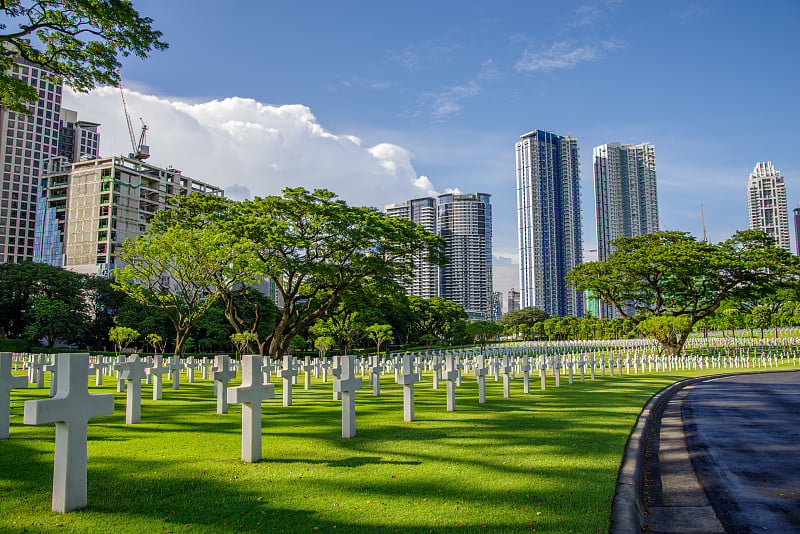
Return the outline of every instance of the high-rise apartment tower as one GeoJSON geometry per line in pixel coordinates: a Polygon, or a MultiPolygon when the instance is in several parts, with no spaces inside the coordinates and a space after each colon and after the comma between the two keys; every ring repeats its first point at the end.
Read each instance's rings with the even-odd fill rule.
{"type": "MultiPolygon", "coordinates": [[[[613,251],[612,241],[620,237],[636,237],[651,233],[657,232],[659,223],[656,175],[655,150],[652,144],[644,143],[636,145],[613,143],[609,143],[593,148],[593,168],[594,174],[598,259],[603,262],[613,251]]],[[[612,318],[618,315],[613,306],[600,303],[599,308],[600,317],[612,318]]]]}
{"type": "Polygon", "coordinates": [[[438,196],[437,233],[447,241],[446,254],[451,263],[439,271],[439,296],[461,305],[472,320],[492,320],[493,297],[492,290],[492,214],[489,194],[482,193],[472,194],[457,194],[453,193],[438,196]]]}
{"type": "MultiPolygon", "coordinates": [[[[427,197],[407,201],[403,203],[385,205],[384,212],[390,217],[410,220],[422,226],[430,233],[436,234],[437,206],[436,199],[432,197],[427,197]]],[[[416,254],[413,278],[405,283],[406,293],[428,299],[438,296],[438,280],[439,268],[426,261],[426,254],[423,250],[416,254]]]]}
{"type": "Polygon", "coordinates": [[[771,162],[759,162],[749,177],[747,185],[748,193],[749,228],[753,230],[761,230],[774,238],[776,246],[791,251],[786,195],[784,179],[771,162]]]}
{"type": "Polygon", "coordinates": [[[622,236],[635,237],[658,231],[658,207],[656,177],[655,150],[652,144],[645,143],[637,145],[609,143],[594,148],[593,156],[598,254],[599,261],[605,260],[612,251],[612,241],[622,236]]]}
{"type": "Polygon", "coordinates": [[[493,314],[492,321],[496,322],[500,320],[503,314],[502,299],[502,292],[493,292],[493,314]]]}
{"type": "Polygon", "coordinates": [[[3,156],[2,175],[0,181],[2,189],[0,204],[0,263],[29,261],[33,260],[36,204],[36,195],[42,163],[45,159],[56,155],[58,149],[62,86],[48,79],[46,70],[18,57],[11,70],[6,73],[37,89],[39,96],[37,101],[30,104],[30,115],[10,111],[0,106],[0,146],[3,156]]]}
{"type": "Polygon", "coordinates": [[[516,145],[516,165],[518,220],[520,259],[520,287],[522,308],[533,306],[551,315],[583,315],[584,307],[583,296],[566,283],[565,278],[572,268],[582,262],[582,237],[578,148],[577,139],[540,130],[536,130],[523,135],[516,145]]]}
{"type": "Polygon", "coordinates": [[[519,310],[521,309],[521,295],[519,291],[514,291],[516,289],[512,288],[508,291],[507,306],[509,312],[519,310]]]}

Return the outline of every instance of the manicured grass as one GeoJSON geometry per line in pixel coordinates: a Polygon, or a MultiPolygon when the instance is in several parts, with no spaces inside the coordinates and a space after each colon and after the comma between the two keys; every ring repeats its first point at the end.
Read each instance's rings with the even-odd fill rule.
{"type": "MultiPolygon", "coordinates": [[[[357,438],[341,440],[341,403],[332,400],[331,385],[315,380],[309,392],[295,385],[293,407],[281,407],[281,383],[276,384],[276,398],[263,405],[263,461],[251,465],[240,461],[240,406],[231,405],[229,414],[216,416],[212,382],[199,380],[174,392],[166,382],[163,401],[150,401],[150,386],[143,386],[142,425],[124,425],[124,394],[116,394],[116,414],[91,420],[89,428],[88,508],[63,515],[50,512],[54,425],[35,427],[22,425],[23,401],[48,397],[48,390],[22,389],[12,391],[10,439],[0,440],[0,531],[5,532],[336,532],[606,532],[617,472],[627,436],[644,403],[658,390],[682,378],[709,374],[715,371],[688,371],[645,375],[626,375],[569,384],[564,376],[558,390],[549,376],[547,391],[540,391],[538,377],[531,378],[531,394],[523,395],[521,377],[512,382],[512,399],[502,398],[502,383],[487,378],[487,404],[478,405],[475,378],[465,377],[457,393],[456,412],[445,412],[445,387],[433,391],[429,374],[416,389],[416,422],[403,423],[402,390],[389,374],[383,377],[380,398],[374,397],[366,379],[356,396],[357,438]]],[[[114,392],[113,379],[98,389],[90,380],[90,393],[114,392]]]]}

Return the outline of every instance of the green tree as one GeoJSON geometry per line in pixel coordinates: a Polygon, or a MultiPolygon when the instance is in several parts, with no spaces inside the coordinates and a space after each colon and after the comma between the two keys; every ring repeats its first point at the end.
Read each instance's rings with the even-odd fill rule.
{"type": "Polygon", "coordinates": [[[237,352],[237,356],[241,356],[256,339],[257,337],[256,335],[250,332],[242,332],[238,333],[230,334],[230,340],[234,345],[237,352]]]}
{"type": "Polygon", "coordinates": [[[467,326],[468,324],[466,320],[462,319],[457,319],[450,327],[445,337],[446,341],[451,345],[469,345],[474,343],[474,338],[468,333],[467,326]]]}
{"type": "Polygon", "coordinates": [[[113,325],[129,327],[141,332],[147,332],[161,337],[161,346],[156,352],[165,355],[169,345],[168,340],[174,340],[176,336],[175,331],[171,324],[168,320],[164,320],[164,315],[158,310],[154,309],[139,302],[128,296],[123,291],[118,292],[125,294],[125,298],[121,303],[116,313],[113,318],[113,325]]]}
{"type": "Polygon", "coordinates": [[[750,314],[752,318],[752,326],[760,330],[762,340],[764,337],[764,329],[771,327],[772,313],[771,307],[766,306],[757,306],[752,309],[750,314]]]}
{"type": "MultiPolygon", "coordinates": [[[[690,318],[685,316],[652,316],[637,323],[638,328],[644,333],[651,336],[660,341],[663,339],[670,340],[678,339],[688,327],[690,318]]],[[[661,342],[659,353],[668,350],[668,346],[661,342]]]]}
{"type": "Polygon", "coordinates": [[[335,312],[326,319],[320,319],[313,325],[309,328],[309,332],[317,337],[331,336],[335,339],[340,355],[349,355],[354,343],[363,337],[365,333],[365,324],[361,321],[359,312],[340,305],[335,312]]]}
{"type": "Polygon", "coordinates": [[[109,340],[114,343],[115,351],[117,355],[125,350],[128,345],[140,337],[140,333],[134,329],[117,326],[110,329],[108,333],[109,340]]]}
{"type": "Polygon", "coordinates": [[[163,354],[165,349],[165,341],[159,334],[151,333],[146,335],[145,339],[148,344],[153,348],[154,353],[159,353],[163,354]]]}
{"type": "Polygon", "coordinates": [[[82,336],[86,322],[85,318],[77,316],[75,311],[69,309],[65,303],[59,300],[51,300],[44,298],[36,299],[30,314],[31,321],[25,326],[24,337],[33,342],[44,339],[46,346],[51,348],[59,341],[70,343],[78,341],[82,336]]]}
{"type": "Polygon", "coordinates": [[[484,351],[486,346],[489,341],[498,337],[503,333],[503,325],[486,321],[474,321],[467,324],[466,329],[467,335],[469,335],[475,343],[479,344],[481,351],[484,351]]]}
{"type": "Polygon", "coordinates": [[[368,326],[364,329],[367,335],[376,345],[376,350],[377,354],[380,354],[380,348],[384,342],[390,342],[394,340],[393,332],[391,325],[385,324],[375,324],[368,326]]]}
{"type": "Polygon", "coordinates": [[[514,310],[503,314],[499,322],[503,324],[517,325],[524,324],[531,326],[537,322],[543,321],[549,318],[549,315],[545,312],[534,307],[530,306],[519,310],[514,310]]]}
{"type": "Polygon", "coordinates": [[[85,342],[88,347],[97,350],[102,349],[108,341],[108,331],[115,326],[114,317],[125,306],[126,302],[131,300],[126,293],[116,290],[112,287],[112,281],[102,276],[86,276],[83,281],[83,288],[84,304],[86,308],[88,322],[84,337],[85,342]]]}
{"type": "Polygon", "coordinates": [[[325,357],[326,353],[335,345],[335,339],[330,336],[321,336],[316,338],[314,342],[314,346],[319,352],[319,356],[321,359],[325,357]]]}
{"type": "MultiPolygon", "coordinates": [[[[213,278],[225,316],[235,333],[250,333],[247,350],[251,353],[264,354],[266,349],[266,339],[273,331],[280,313],[273,300],[252,285],[262,286],[269,277],[252,247],[248,252],[239,254],[236,259],[236,268],[209,273],[213,278]]],[[[152,221],[151,231],[155,233],[167,232],[174,229],[224,234],[226,239],[243,252],[251,243],[241,235],[236,226],[242,224],[243,218],[241,204],[225,198],[193,191],[190,195],[182,195],[170,199],[173,209],[159,211],[152,221]]]]}
{"type": "Polygon", "coordinates": [[[165,50],[169,45],[160,40],[162,33],[152,28],[152,19],[140,16],[128,0],[99,1],[95,0],[5,0],[0,3],[0,12],[4,19],[0,27],[0,106],[16,112],[30,113],[25,103],[39,99],[38,90],[8,73],[14,69],[14,57],[20,57],[49,70],[54,81],[61,80],[79,92],[86,92],[101,84],[116,85],[118,80],[117,70],[120,66],[118,56],[126,57],[132,54],[145,59],[152,49],[165,50]]]}
{"type": "Polygon", "coordinates": [[[798,303],[794,301],[790,301],[783,304],[778,312],[779,326],[784,327],[794,326],[794,315],[796,307],[798,303]]]}
{"type": "Polygon", "coordinates": [[[33,313],[36,303],[51,301],[59,301],[69,310],[73,311],[71,322],[75,329],[83,332],[86,318],[86,303],[84,299],[83,276],[61,268],[38,263],[0,263],[0,334],[6,337],[21,338],[25,336],[25,332],[29,325],[37,320],[33,313]]]}
{"type": "MultiPolygon", "coordinates": [[[[289,347],[293,337],[307,330],[312,324],[333,314],[344,297],[368,284],[384,288],[397,287],[397,281],[411,277],[419,251],[424,251],[428,260],[435,265],[445,265],[444,241],[411,221],[390,218],[372,208],[349,206],[327,190],[308,191],[302,188],[285,189],[282,197],[272,196],[239,203],[224,203],[220,201],[196,202],[181,198],[177,210],[166,210],[159,227],[202,227],[225,233],[252,246],[248,253],[238,256],[239,266],[230,276],[239,284],[229,284],[230,288],[253,285],[235,272],[264,283],[269,279],[282,298],[283,308],[272,332],[263,340],[271,357],[281,359],[289,347]]],[[[219,293],[226,300],[226,290],[219,293]]]]}
{"type": "Polygon", "coordinates": [[[659,328],[657,340],[667,354],[679,354],[696,321],[712,315],[727,297],[740,301],[754,300],[795,282],[798,270],[797,259],[787,252],[774,246],[773,240],[763,232],[741,231],[723,243],[715,244],[697,240],[685,232],[659,232],[635,238],[624,237],[614,241],[615,251],[605,261],[586,263],[576,266],[567,278],[580,291],[591,290],[602,302],[613,305],[622,317],[636,324],[648,316],[686,318],[685,329],[668,331],[659,328]]]}
{"type": "Polygon", "coordinates": [[[413,328],[419,337],[432,336],[441,340],[446,339],[457,321],[467,319],[467,314],[461,306],[453,302],[447,301],[440,297],[425,299],[415,296],[409,296],[409,307],[418,319],[414,323],[413,328]]]}
{"type": "Polygon", "coordinates": [[[160,232],[152,232],[133,240],[127,239],[117,254],[125,264],[125,268],[115,270],[115,287],[124,291],[138,302],[161,311],[172,325],[176,332],[174,354],[180,354],[192,328],[203,316],[219,295],[221,280],[229,286],[235,278],[239,254],[247,254],[239,242],[225,233],[202,229],[173,228],[160,232]],[[227,279],[219,273],[232,272],[227,279]]]}

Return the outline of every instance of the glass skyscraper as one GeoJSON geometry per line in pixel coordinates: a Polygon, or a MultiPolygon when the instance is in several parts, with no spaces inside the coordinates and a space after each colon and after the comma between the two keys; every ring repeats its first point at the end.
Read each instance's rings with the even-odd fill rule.
{"type": "Polygon", "coordinates": [[[521,307],[534,306],[552,315],[564,316],[569,315],[582,316],[584,312],[583,296],[566,283],[565,278],[572,268],[582,262],[582,237],[578,148],[577,139],[540,130],[534,130],[522,136],[516,144],[516,166],[520,269],[521,307]]]}

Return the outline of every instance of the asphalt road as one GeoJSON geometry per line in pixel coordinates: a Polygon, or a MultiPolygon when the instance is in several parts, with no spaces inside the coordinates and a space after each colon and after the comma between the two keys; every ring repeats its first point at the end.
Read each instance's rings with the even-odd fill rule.
{"type": "Polygon", "coordinates": [[[705,488],[714,510],[728,533],[764,532],[775,533],[800,533],[800,371],[744,375],[717,379],[697,384],[686,397],[682,405],[687,444],[699,479],[705,488]]]}

